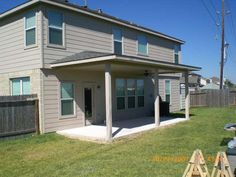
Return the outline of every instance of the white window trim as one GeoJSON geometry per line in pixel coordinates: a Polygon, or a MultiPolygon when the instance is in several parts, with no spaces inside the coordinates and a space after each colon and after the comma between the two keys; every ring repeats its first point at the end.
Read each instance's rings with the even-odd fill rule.
{"type": "Polygon", "coordinates": [[[117,42],[121,42],[122,43],[121,47],[122,45],[122,55],[124,55],[124,39],[123,30],[121,28],[113,27],[112,30],[112,53],[115,53],[115,49],[114,42],[116,41],[117,42]],[[122,34],[122,39],[120,40],[115,40],[114,35],[114,30],[120,30],[122,34]]]}
{"type": "Polygon", "coordinates": [[[144,35],[137,35],[136,44],[136,54],[138,55],[145,56],[149,56],[149,46],[148,37],[144,35]],[[147,53],[146,54],[139,52],[139,39],[138,41],[139,37],[145,37],[147,41],[147,53]]]}
{"type": "Polygon", "coordinates": [[[47,23],[47,47],[51,48],[66,49],[65,40],[65,20],[64,13],[58,10],[50,9],[49,8],[46,12],[47,20],[46,19],[47,23]],[[49,31],[50,27],[49,24],[48,13],[49,11],[58,12],[56,13],[61,13],[62,15],[62,28],[54,27],[52,28],[57,29],[63,30],[62,31],[62,45],[52,44],[50,42],[50,35],[49,31]]]}
{"type": "Polygon", "coordinates": [[[132,78],[127,78],[126,80],[126,84],[127,98],[127,108],[128,110],[132,109],[136,109],[137,107],[137,100],[136,95],[137,97],[136,91],[137,87],[137,83],[136,80],[138,79],[132,78]],[[134,80],[134,84],[135,82],[134,86],[135,90],[135,94],[133,95],[128,95],[128,80],[134,80]],[[134,97],[135,99],[135,106],[131,108],[128,107],[128,98],[130,97],[134,97]]]}
{"type": "Polygon", "coordinates": [[[174,45],[173,51],[173,55],[174,63],[176,63],[175,60],[175,56],[177,53],[178,57],[178,63],[176,64],[180,64],[180,46],[176,45],[174,45]],[[178,47],[178,51],[176,54],[175,48],[178,47]]]}
{"type": "Polygon", "coordinates": [[[137,104],[137,108],[144,108],[145,106],[145,80],[143,79],[136,79],[136,96],[137,104]],[[143,91],[144,91],[143,95],[138,95],[137,92],[137,81],[139,80],[143,80],[144,85],[143,86],[143,91]],[[144,97],[144,105],[143,106],[139,106],[138,103],[138,97],[142,97],[140,96],[144,97]]]}
{"type": "Polygon", "coordinates": [[[58,98],[59,102],[59,120],[66,119],[76,118],[77,117],[76,104],[76,95],[75,95],[76,93],[75,82],[71,81],[59,81],[59,100],[58,98]],[[62,115],[62,100],[66,100],[71,100],[71,98],[64,98],[62,99],[61,96],[61,87],[62,83],[69,83],[73,84],[73,88],[74,88],[73,92],[74,96],[73,101],[73,114],[69,115],[62,115]]]}
{"type": "Polygon", "coordinates": [[[24,49],[28,49],[37,47],[38,45],[38,34],[37,30],[38,30],[37,28],[38,24],[37,20],[38,22],[37,18],[38,20],[38,14],[37,12],[33,10],[32,12],[35,13],[35,26],[30,28],[27,28],[26,30],[26,17],[27,13],[25,14],[24,19],[24,49]],[[35,27],[35,44],[27,45],[26,44],[26,31],[31,30],[29,29],[34,29],[35,27]]]}
{"type": "Polygon", "coordinates": [[[172,90],[171,84],[171,80],[169,79],[165,79],[164,82],[164,91],[165,95],[164,96],[166,102],[166,83],[165,85],[166,81],[169,81],[170,83],[170,103],[168,104],[172,105],[172,95],[171,88],[172,90]]]}
{"type": "Polygon", "coordinates": [[[122,78],[116,78],[115,81],[115,93],[117,93],[116,81],[117,79],[121,79],[124,80],[124,87],[125,95],[123,96],[119,96],[115,95],[116,99],[116,109],[117,111],[121,111],[126,110],[126,104],[127,106],[126,101],[126,79],[122,78]],[[118,109],[117,106],[117,98],[121,98],[120,97],[124,98],[124,100],[125,104],[124,109],[118,109]]]}
{"type": "MultiPolygon", "coordinates": [[[[14,96],[13,93],[13,85],[12,81],[15,79],[21,80],[20,81],[20,95],[23,95],[23,79],[25,78],[29,78],[29,82],[30,81],[30,77],[26,76],[26,77],[10,78],[10,84],[11,82],[10,86],[11,88],[10,89],[11,91],[11,95],[14,96]]],[[[31,81],[30,83],[30,90],[31,88],[31,81]]],[[[31,94],[31,89],[30,92],[29,94],[31,94]]]]}
{"type": "MultiPolygon", "coordinates": [[[[125,97],[124,95],[125,101],[125,108],[123,109],[117,109],[117,99],[116,100],[115,102],[116,106],[116,111],[125,111],[135,109],[141,109],[145,108],[145,79],[141,78],[125,78],[117,77],[119,78],[115,78],[115,94],[116,92],[116,79],[124,79],[125,83],[125,97]],[[143,80],[144,82],[144,96],[143,94],[144,100],[144,106],[140,107],[138,106],[138,102],[137,87],[137,80],[143,80]],[[127,89],[128,88],[127,85],[128,85],[127,82],[128,79],[132,79],[135,80],[135,95],[132,96],[128,96],[127,89]],[[128,97],[135,97],[135,107],[133,108],[128,108],[128,97]]],[[[117,97],[116,95],[115,97],[116,99],[117,97]]]]}

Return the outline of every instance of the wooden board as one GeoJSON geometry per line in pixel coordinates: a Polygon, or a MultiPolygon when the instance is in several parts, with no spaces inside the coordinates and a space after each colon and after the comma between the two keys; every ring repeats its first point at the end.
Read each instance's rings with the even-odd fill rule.
{"type": "Polygon", "coordinates": [[[226,155],[225,152],[218,152],[217,155],[213,169],[211,176],[212,177],[234,177],[230,168],[230,166],[226,155]]]}
{"type": "Polygon", "coordinates": [[[183,177],[210,177],[210,175],[202,153],[201,150],[195,150],[193,153],[191,158],[187,166],[183,175],[183,177]]]}

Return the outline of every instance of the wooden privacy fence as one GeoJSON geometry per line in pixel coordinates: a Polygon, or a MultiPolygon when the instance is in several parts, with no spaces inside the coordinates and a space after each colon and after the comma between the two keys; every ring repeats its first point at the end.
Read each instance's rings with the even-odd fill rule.
{"type": "Polygon", "coordinates": [[[227,106],[236,105],[236,90],[233,90],[225,89],[223,90],[205,90],[195,91],[190,93],[190,106],[193,107],[222,107],[227,106]]]}
{"type": "Polygon", "coordinates": [[[38,102],[37,95],[26,95],[22,96],[0,96],[0,137],[14,136],[17,135],[28,133],[32,133],[34,132],[39,133],[39,119],[38,102]]]}

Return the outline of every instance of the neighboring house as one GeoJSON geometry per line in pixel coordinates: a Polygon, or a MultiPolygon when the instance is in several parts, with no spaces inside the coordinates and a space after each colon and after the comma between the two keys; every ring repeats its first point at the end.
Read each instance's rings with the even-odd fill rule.
{"type": "Polygon", "coordinates": [[[213,83],[207,83],[205,86],[201,87],[201,90],[219,90],[220,88],[220,86],[212,82],[213,83]]]}
{"type": "MultiPolygon", "coordinates": [[[[220,79],[219,78],[214,76],[215,77],[210,78],[208,81],[208,83],[213,83],[213,85],[218,85],[219,87],[220,83],[220,79]]],[[[226,78],[223,78],[223,86],[225,86],[225,84],[226,78]]]]}
{"type": "MultiPolygon", "coordinates": [[[[193,91],[198,90],[201,86],[201,77],[202,79],[201,75],[197,74],[193,72],[190,72],[188,76],[189,84],[188,82],[189,87],[188,87],[190,92],[193,91]]],[[[183,73],[182,76],[180,79],[180,109],[185,109],[185,78],[183,73]]]]}
{"type": "Polygon", "coordinates": [[[202,87],[206,85],[207,83],[207,81],[208,79],[201,77],[200,80],[200,86],[202,87]]]}
{"type": "MultiPolygon", "coordinates": [[[[197,74],[193,72],[189,73],[188,80],[189,78],[189,89],[190,91],[194,91],[199,89],[201,85],[201,77],[202,79],[201,75],[197,74]]],[[[184,75],[183,73],[182,76],[180,80],[180,84],[185,84],[185,80],[184,75]]]]}
{"type": "MultiPolygon", "coordinates": [[[[165,101],[170,102],[170,111],[180,110],[180,97],[179,93],[180,73],[199,70],[200,68],[181,64],[181,46],[184,42],[179,39],[133,24],[105,14],[100,11],[96,11],[70,4],[65,1],[39,0],[31,0],[0,15],[0,62],[0,81],[1,85],[0,95],[14,95],[37,94],[39,99],[40,129],[42,133],[106,122],[108,129],[107,137],[111,138],[111,131],[112,120],[130,119],[147,116],[152,116],[155,109],[155,121],[157,126],[160,119],[159,113],[158,94],[165,101]]],[[[187,105],[186,118],[189,116],[187,105]]],[[[188,93],[185,99],[189,99],[188,93]]]]}
{"type": "Polygon", "coordinates": [[[209,80],[210,83],[214,83],[216,85],[220,85],[220,79],[219,78],[214,76],[215,77],[211,77],[209,80]]]}

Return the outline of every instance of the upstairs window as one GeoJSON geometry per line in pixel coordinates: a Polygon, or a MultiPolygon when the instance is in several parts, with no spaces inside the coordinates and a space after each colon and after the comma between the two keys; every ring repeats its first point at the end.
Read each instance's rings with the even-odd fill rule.
{"type": "Polygon", "coordinates": [[[11,87],[12,85],[11,91],[13,96],[22,95],[29,95],[30,93],[30,79],[29,77],[26,77],[22,78],[17,78],[11,79],[11,87]]]}
{"type": "Polygon", "coordinates": [[[170,80],[165,80],[165,101],[171,103],[171,85],[170,80]]]}
{"type": "Polygon", "coordinates": [[[26,14],[25,19],[25,46],[28,46],[36,44],[36,16],[35,12],[30,12],[26,14]]]}
{"type": "Polygon", "coordinates": [[[148,45],[147,38],[144,36],[138,36],[138,54],[147,55],[148,55],[148,45]]]}
{"type": "Polygon", "coordinates": [[[174,48],[174,60],[176,64],[179,64],[179,58],[180,46],[175,45],[174,48]]]}
{"type": "Polygon", "coordinates": [[[113,29],[113,38],[114,52],[115,54],[122,55],[122,31],[119,29],[113,29]]]}
{"type": "Polygon", "coordinates": [[[62,46],[63,44],[63,14],[59,12],[55,11],[49,11],[48,14],[48,18],[49,34],[49,44],[57,45],[62,46]]]}

